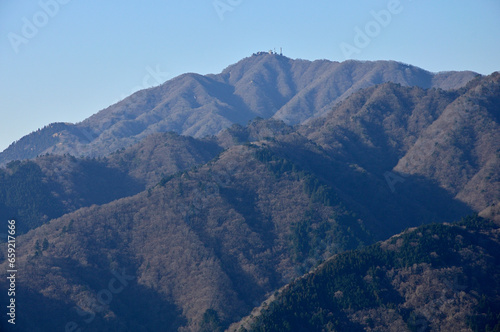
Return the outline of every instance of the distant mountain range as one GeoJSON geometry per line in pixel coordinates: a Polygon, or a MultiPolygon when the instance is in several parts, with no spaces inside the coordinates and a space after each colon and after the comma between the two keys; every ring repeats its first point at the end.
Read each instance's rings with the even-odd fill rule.
{"type": "Polygon", "coordinates": [[[45,154],[71,154],[77,156],[103,156],[139,141],[152,133],[171,131],[184,135],[199,137],[214,135],[235,123],[244,125],[256,117],[279,119],[290,125],[298,124],[326,113],[335,105],[360,89],[386,82],[391,82],[407,86],[417,86],[423,88],[455,89],[463,86],[479,74],[472,72],[445,72],[434,74],[416,67],[392,61],[361,62],[357,61],[333,62],[324,60],[316,61],[294,60],[275,54],[261,54],[246,58],[215,75],[184,74],[156,87],[140,91],[105,109],[78,124],[54,123],[20,139],[0,154],[0,165],[12,160],[29,159],[45,154]]]}
{"type": "MultiPolygon", "coordinates": [[[[292,331],[296,323],[306,331],[319,326],[320,330],[419,331],[422,326],[479,330],[499,324],[498,233],[500,191],[500,72],[483,77],[469,72],[431,74],[418,68],[394,62],[356,62],[302,61],[269,54],[249,57],[215,75],[186,74],[151,89],[141,91],[78,124],[53,124],[21,139],[1,154],[6,166],[0,169],[0,219],[18,221],[17,262],[20,267],[17,298],[23,309],[17,325],[19,331],[85,330],[92,331],[223,331],[231,326],[256,331],[292,331]],[[440,294],[439,289],[454,283],[466,287],[440,294]]],[[[7,253],[0,250],[0,288],[7,287],[7,253]]],[[[0,303],[8,296],[1,292],[0,303]]]]}

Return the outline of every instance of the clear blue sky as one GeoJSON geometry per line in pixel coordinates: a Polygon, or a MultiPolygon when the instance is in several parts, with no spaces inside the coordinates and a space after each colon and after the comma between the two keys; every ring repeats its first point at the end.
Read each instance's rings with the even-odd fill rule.
{"type": "Polygon", "coordinates": [[[135,1],[1,0],[0,6],[0,150],[25,135],[52,122],[78,122],[139,89],[156,85],[185,72],[216,73],[254,52],[282,47],[284,55],[293,58],[344,61],[346,57],[365,60],[396,60],[415,65],[431,71],[470,70],[485,74],[500,70],[500,0],[367,0],[345,1],[247,0],[135,1]],[[361,29],[368,39],[356,35],[361,29]],[[379,13],[378,23],[372,13],[379,13]]]}

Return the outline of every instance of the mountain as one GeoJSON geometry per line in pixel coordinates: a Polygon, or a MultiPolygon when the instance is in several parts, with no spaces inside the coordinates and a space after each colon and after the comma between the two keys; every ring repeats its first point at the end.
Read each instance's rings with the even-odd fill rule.
{"type": "Polygon", "coordinates": [[[234,324],[228,331],[497,331],[500,327],[500,254],[500,229],[498,225],[478,217],[471,217],[457,223],[442,225],[434,224],[408,230],[387,240],[363,249],[335,255],[310,273],[282,288],[239,324],[234,324]]]}
{"type": "MultiPolygon", "coordinates": [[[[298,142],[304,148],[299,152],[311,157],[292,160],[285,156],[281,142],[263,142],[233,146],[208,163],[188,171],[164,178],[159,185],[134,196],[120,199],[100,206],[94,205],[67,214],[18,237],[16,263],[24,269],[17,282],[19,303],[30,303],[29,312],[37,308],[35,313],[19,317],[19,325],[30,331],[39,331],[59,329],[72,322],[87,330],[177,330],[196,331],[206,315],[215,312],[225,326],[245,315],[269,293],[291,281],[333,254],[373,243],[377,238],[390,236],[397,230],[424,222],[423,217],[430,213],[435,220],[444,221],[452,219],[460,208],[459,204],[444,196],[438,210],[426,201],[406,205],[408,217],[403,220],[399,210],[386,211],[385,226],[366,210],[352,210],[360,205],[343,199],[341,191],[329,185],[338,174],[332,173],[330,179],[315,174],[309,166],[311,162],[331,162],[311,143],[298,142]],[[126,279],[122,288],[116,284],[117,274],[126,279]],[[55,307],[58,313],[57,319],[50,315],[55,307]]],[[[408,197],[394,199],[401,204],[410,201],[408,197]]],[[[380,191],[390,192],[383,182],[380,191]]],[[[4,255],[0,261],[6,264],[4,255]]]]}
{"type": "MultiPolygon", "coordinates": [[[[425,206],[435,205],[423,219],[443,220],[435,212],[443,196],[450,195],[478,212],[498,202],[500,189],[498,178],[498,141],[497,102],[499,91],[499,74],[494,74],[487,77],[475,79],[459,90],[425,89],[386,83],[358,91],[334,107],[330,113],[295,129],[278,120],[255,120],[247,126],[234,125],[212,139],[197,139],[172,133],[154,134],[125,150],[116,152],[104,158],[94,159],[52,155],[21,163],[36,166],[8,168],[4,178],[5,183],[0,194],[0,204],[4,205],[4,219],[16,217],[26,220],[24,231],[82,207],[110,202],[116,199],[133,195],[155,185],[164,177],[206,163],[227,147],[279,137],[279,146],[270,142],[274,152],[299,164],[308,159],[310,164],[302,167],[320,177],[359,212],[374,222],[384,220],[382,227],[394,224],[408,206],[416,205],[411,201],[429,199],[425,206]],[[466,100],[472,104],[472,97],[479,88],[482,92],[474,100],[482,105],[474,114],[475,130],[468,130],[441,123],[461,116],[464,107],[457,109],[466,100]],[[437,159],[421,160],[428,151],[421,151],[416,159],[411,157],[423,139],[439,140],[431,146],[444,146],[451,140],[440,137],[456,137],[458,129],[462,143],[449,147],[437,159]],[[432,174],[401,170],[400,165],[407,159],[420,160],[421,164],[414,164],[424,169],[447,171],[440,179],[432,174]],[[24,195],[19,190],[21,183],[8,185],[11,174],[17,174],[14,179],[33,179],[24,195]],[[387,219],[385,208],[387,202],[393,202],[393,214],[387,219]],[[406,194],[394,199],[396,188],[399,192],[407,190],[406,194]],[[432,181],[438,182],[445,190],[436,190],[432,181]],[[32,174],[40,166],[36,181],[32,174]],[[428,132],[439,123],[440,129],[428,132]],[[379,191],[384,186],[393,192],[379,191]],[[416,175],[410,178],[403,178],[409,174],[416,175]]],[[[457,217],[472,211],[457,207],[457,217]]]]}
{"type": "Polygon", "coordinates": [[[475,209],[479,210],[499,201],[500,183],[500,125],[500,73],[497,72],[480,80],[473,80],[459,97],[447,106],[439,118],[423,132],[415,143],[399,161],[394,170],[400,172],[408,174],[418,174],[436,181],[459,199],[475,209]],[[461,176],[452,176],[458,169],[461,169],[461,176]]]}
{"type": "MultiPolygon", "coordinates": [[[[473,80],[466,86],[458,90],[446,91],[435,89],[410,88],[388,83],[365,89],[353,95],[338,105],[327,116],[314,120],[298,129],[300,133],[320,145],[329,155],[338,160],[357,165],[362,168],[385,178],[395,194],[404,188],[407,174],[415,175],[436,183],[457,199],[465,203],[478,212],[500,201],[500,154],[500,112],[500,73],[495,73],[486,77],[473,80]]],[[[344,191],[357,188],[356,183],[345,184],[344,191]]],[[[371,206],[368,199],[363,205],[371,206]]]]}
{"type": "MultiPolygon", "coordinates": [[[[73,157],[53,156],[36,159],[36,161],[10,162],[6,168],[0,170],[0,217],[5,221],[14,219],[23,221],[17,225],[17,234],[22,234],[66,213],[73,211],[83,206],[89,206],[93,204],[103,204],[140,192],[142,188],[134,179],[119,171],[108,167],[103,163],[90,160],[78,160],[73,157]]],[[[2,242],[6,241],[6,237],[2,237],[2,242]]]]}
{"type": "Polygon", "coordinates": [[[105,158],[106,163],[111,167],[126,173],[137,181],[142,185],[143,190],[155,186],[164,177],[183,171],[187,170],[195,166],[204,164],[216,157],[224,149],[214,139],[197,139],[187,136],[181,136],[172,132],[165,133],[156,133],[149,136],[138,143],[114,153],[105,158]]]}
{"type": "Polygon", "coordinates": [[[398,83],[405,86],[434,87],[449,89],[462,87],[478,74],[471,72],[446,72],[434,74],[416,67],[392,61],[360,62],[356,61],[334,62],[323,60],[315,61],[295,60],[275,54],[256,54],[226,68],[222,73],[215,75],[184,74],[156,87],[139,91],[119,102],[101,111],[78,124],[58,123],[51,124],[15,142],[0,154],[0,166],[12,160],[30,159],[46,153],[96,157],[105,155],[138,142],[152,133],[172,131],[184,135],[199,137],[214,135],[235,123],[243,125],[256,117],[281,119],[288,124],[298,124],[328,112],[334,105],[360,89],[386,82],[398,83]]]}
{"type": "MultiPolygon", "coordinates": [[[[319,271],[328,271],[315,278],[321,290],[325,278],[344,286],[335,305],[340,316],[331,316],[325,309],[315,316],[329,326],[368,327],[383,330],[395,320],[404,327],[425,320],[426,324],[441,324],[444,309],[437,320],[428,314],[433,307],[422,305],[422,298],[437,298],[433,291],[445,282],[433,276],[457,276],[459,281],[467,280],[471,293],[462,294],[463,305],[453,306],[450,321],[480,328],[493,323],[497,300],[490,298],[478,284],[483,284],[496,292],[497,227],[478,218],[451,225],[447,224],[475,212],[492,219],[498,218],[499,183],[494,168],[499,159],[498,120],[499,73],[475,78],[457,89],[424,88],[388,82],[369,86],[341,98],[302,124],[288,124],[267,112],[270,101],[289,94],[287,76],[277,75],[276,90],[264,89],[253,102],[250,81],[271,79],[271,64],[277,61],[292,64],[306,86],[311,86],[309,71],[325,71],[328,62],[293,61],[283,57],[258,55],[226,69],[225,74],[198,76],[196,81],[209,91],[211,84],[243,84],[227,96],[240,96],[241,105],[251,104],[258,118],[245,125],[234,123],[216,135],[202,138],[169,133],[154,133],[138,140],[145,132],[128,139],[130,146],[109,148],[110,153],[98,157],[49,154],[30,160],[9,162],[0,172],[0,206],[5,221],[13,217],[17,220],[16,264],[20,267],[16,282],[16,300],[19,305],[18,331],[86,330],[91,331],[219,331],[246,316],[265,299],[294,280],[305,280],[319,271]],[[340,268],[359,277],[352,283],[329,273],[340,268]],[[428,282],[431,288],[414,291],[409,282],[428,282]],[[373,245],[405,230],[399,237],[373,245]],[[427,153],[427,146],[435,145],[435,152],[427,153]],[[474,262],[482,266],[471,272],[474,262]],[[413,230],[431,222],[437,224],[413,230]],[[329,263],[340,257],[341,263],[329,263]]],[[[98,126],[114,115],[111,111],[95,115],[95,133],[78,125],[50,124],[51,139],[71,141],[71,133],[79,133],[81,141],[112,139],[109,131],[98,126]]],[[[7,287],[7,251],[0,252],[0,287],[7,287]]],[[[304,297],[315,306],[303,309],[304,315],[323,306],[309,290],[304,297]]],[[[23,138],[47,146],[42,129],[37,135],[23,138]]],[[[460,75],[440,76],[440,82],[454,82],[460,75]]],[[[368,66],[374,64],[351,62],[331,66],[368,66]]],[[[0,294],[0,303],[7,301],[7,292],[0,294]]],[[[170,81],[150,91],[166,88],[170,81]]],[[[132,117],[127,128],[135,129],[132,117]]]]}
{"type": "Polygon", "coordinates": [[[132,196],[156,185],[162,178],[207,162],[219,154],[223,150],[214,142],[182,136],[172,133],[159,133],[150,136],[139,143],[103,158],[78,158],[67,155],[62,156],[52,155],[43,156],[29,161],[19,161],[11,162],[4,168],[0,170],[0,218],[4,220],[15,219],[24,221],[18,226],[17,233],[22,234],[64,214],[96,204],[102,205],[124,197],[132,196]]]}
{"type": "MultiPolygon", "coordinates": [[[[30,314],[19,318],[19,325],[31,331],[77,327],[89,330],[138,330],[197,331],[202,326],[213,323],[226,326],[246,315],[267,296],[331,256],[368,245],[408,228],[432,221],[449,222],[472,211],[444,189],[420,175],[407,175],[394,193],[381,172],[392,167],[411,145],[399,144],[380,145],[388,136],[398,138],[398,132],[375,126],[368,132],[359,124],[349,128],[349,121],[332,121],[352,102],[357,105],[357,100],[372,100],[355,110],[382,117],[410,119],[416,110],[426,109],[431,115],[426,127],[438,120],[446,106],[428,109],[431,104],[449,104],[465,92],[448,92],[384,84],[357,92],[322,118],[303,126],[291,127],[278,120],[256,120],[245,127],[234,125],[215,138],[203,140],[172,134],[156,134],[124,150],[99,159],[82,159],[66,156],[46,156],[20,163],[41,165],[43,175],[52,170],[58,174],[57,179],[67,179],[65,163],[82,164],[86,161],[100,165],[136,181],[142,186],[135,195],[78,209],[58,217],[18,238],[18,264],[24,268],[18,282],[18,299],[30,314]],[[391,114],[377,96],[383,96],[400,105],[423,102],[425,106],[395,108],[391,114]],[[348,139],[333,136],[351,128],[354,134],[348,139]],[[49,313],[57,309],[57,320],[49,313]]],[[[92,183],[94,177],[90,176],[80,184],[92,183]]],[[[5,268],[6,258],[3,253],[0,261],[5,268]]]]}
{"type": "Polygon", "coordinates": [[[167,178],[154,189],[100,206],[84,208],[51,221],[19,238],[17,261],[24,271],[18,282],[18,300],[38,308],[38,314],[20,317],[19,325],[31,331],[62,329],[68,321],[90,330],[114,329],[122,324],[132,330],[176,330],[182,326],[194,331],[208,309],[217,311],[224,321],[231,322],[244,315],[267,293],[289,281],[313,264],[308,258],[317,259],[347,247],[355,247],[364,240],[356,237],[369,238],[347,211],[337,204],[325,204],[323,187],[315,184],[313,175],[290,170],[281,174],[268,168],[256,147],[239,145],[228,149],[217,160],[191,171],[167,178]],[[116,295],[109,305],[99,305],[99,291],[107,288],[114,270],[132,276],[127,289],[116,295]],[[300,234],[309,227],[317,228],[315,235],[306,240],[300,234]],[[140,294],[148,294],[147,300],[138,307],[131,305],[140,294]],[[54,308],[58,308],[59,317],[47,319],[54,308]],[[89,321],[92,312],[96,317],[89,321]]]}

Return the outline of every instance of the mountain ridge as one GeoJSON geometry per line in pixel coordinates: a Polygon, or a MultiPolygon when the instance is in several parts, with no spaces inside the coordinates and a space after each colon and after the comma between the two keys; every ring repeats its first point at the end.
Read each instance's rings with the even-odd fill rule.
{"type": "Polygon", "coordinates": [[[238,323],[233,324],[227,331],[235,332],[244,331],[346,330],[353,331],[379,331],[386,330],[409,331],[450,330],[482,331],[497,330],[500,326],[499,303],[498,296],[500,289],[498,281],[500,271],[498,267],[499,226],[490,221],[475,217],[468,217],[459,222],[442,225],[428,225],[410,229],[389,239],[366,248],[333,256],[314,270],[282,288],[264,302],[247,317],[238,323]]]}
{"type": "MultiPolygon", "coordinates": [[[[466,253],[464,267],[479,263],[496,273],[498,268],[484,260],[470,259],[489,249],[475,242],[477,252],[469,250],[472,235],[491,231],[476,220],[465,225],[445,225],[475,212],[498,220],[500,180],[494,168],[500,160],[499,119],[500,73],[474,78],[458,89],[425,88],[390,82],[365,87],[335,102],[354,80],[337,89],[317,90],[322,84],[335,86],[336,72],[378,81],[376,67],[405,66],[397,63],[312,63],[265,55],[237,63],[219,76],[186,74],[169,83],[139,93],[89,120],[85,127],[69,124],[55,124],[24,140],[43,149],[55,145],[57,149],[108,146],[100,157],[47,154],[31,160],[9,162],[0,172],[0,208],[9,207],[5,221],[15,217],[19,231],[16,261],[20,267],[17,299],[27,314],[18,317],[19,328],[31,331],[55,330],[73,327],[94,331],[115,330],[219,331],[242,318],[274,292],[336,255],[349,263],[342,268],[355,271],[358,261],[366,265],[367,246],[409,229],[401,259],[419,266],[397,271],[398,278],[424,282],[437,271],[428,264],[458,248],[466,253]],[[250,116],[277,114],[273,109],[301,91],[298,103],[318,116],[300,124],[286,123],[277,117],[257,118],[244,125],[227,120],[232,116],[240,116],[239,107],[246,107],[250,116]],[[216,127],[216,116],[232,124],[215,135],[202,138],[154,131],[171,122],[198,133],[200,121],[216,127]],[[321,104],[333,105],[327,113],[315,108],[321,104]],[[124,287],[118,292],[111,280],[119,280],[124,287]],[[112,299],[102,299],[106,291],[112,292],[112,299]],[[304,80],[290,79],[291,72],[304,80]],[[444,248],[439,247],[440,239],[446,240],[444,248]],[[421,249],[434,249],[425,255],[421,249]],[[436,221],[440,225],[422,226],[436,221]]],[[[358,313],[340,311],[339,322],[351,327],[387,325],[393,317],[400,327],[425,319],[432,325],[431,306],[412,307],[410,303],[387,316],[372,303],[385,304],[391,309],[402,303],[401,294],[407,294],[414,300],[439,294],[425,291],[416,294],[402,283],[395,303],[392,298],[394,291],[375,265],[352,276],[365,296],[355,297],[359,290],[343,278],[347,288],[331,298],[343,298],[339,304],[356,306],[358,313]],[[364,312],[363,303],[372,307],[364,312]]],[[[467,307],[458,306],[461,317],[471,311],[474,320],[482,325],[488,306],[474,311],[467,310],[478,298],[466,293],[467,307]]],[[[408,77],[431,82],[423,71],[407,66],[408,77]]],[[[460,265],[438,272],[439,276],[462,275],[460,265]]],[[[0,265],[7,271],[7,252],[0,252],[0,265]]],[[[442,280],[432,279],[429,290],[442,287],[442,280]]],[[[398,239],[383,246],[398,249],[398,239]]],[[[383,252],[378,265],[391,260],[383,252]]],[[[439,76],[441,82],[460,76],[439,76]]],[[[0,286],[8,285],[3,271],[0,286]]],[[[318,314],[318,318],[329,320],[333,316],[318,314]]],[[[492,281],[482,273],[481,280],[492,281]]]]}
{"type": "Polygon", "coordinates": [[[76,124],[51,124],[38,131],[19,139],[0,154],[0,165],[12,160],[33,158],[47,153],[58,154],[68,153],[77,156],[103,156],[118,149],[132,145],[148,135],[157,132],[173,131],[185,135],[200,137],[214,135],[235,123],[243,125],[256,117],[281,119],[288,124],[297,124],[326,113],[334,105],[359,89],[385,82],[392,82],[410,86],[417,85],[425,88],[440,87],[448,89],[461,87],[478,74],[471,72],[455,72],[431,73],[419,68],[392,61],[359,62],[351,60],[343,62],[295,60],[282,56],[266,54],[252,56],[241,60],[225,69],[219,74],[202,75],[190,73],[181,75],[153,88],[142,90],[76,124]]]}
{"type": "MultiPolygon", "coordinates": [[[[383,172],[391,171],[427,129],[447,112],[456,113],[453,102],[477,89],[481,91],[485,109],[475,115],[492,125],[483,129],[485,135],[494,134],[496,119],[489,116],[496,106],[490,101],[496,95],[497,75],[478,79],[459,91],[405,87],[391,82],[360,90],[337,105],[324,117],[299,126],[290,126],[277,119],[258,119],[246,126],[233,125],[217,136],[203,140],[171,133],[153,135],[130,147],[100,159],[53,156],[40,157],[34,161],[57,179],[65,179],[64,165],[69,162],[70,167],[100,165],[100,169],[115,169],[140,182],[141,188],[130,196],[79,208],[59,216],[19,237],[18,260],[24,270],[18,285],[22,291],[18,297],[21,302],[29,301],[38,313],[18,322],[32,331],[58,329],[68,321],[95,331],[106,329],[199,331],[201,325],[213,319],[225,327],[246,315],[272,292],[304,274],[332,255],[366,246],[408,228],[431,222],[450,222],[474,211],[425,175],[395,173],[401,180],[390,186],[383,172]],[[117,271],[132,278],[123,293],[117,294],[109,305],[100,305],[98,295],[117,271]],[[141,321],[129,310],[139,294],[147,294],[151,301],[142,304],[141,315],[151,312],[156,313],[151,320],[141,321]],[[60,319],[55,322],[44,308],[60,308],[60,319]],[[91,313],[95,318],[88,325],[85,320],[91,313]],[[409,136],[407,143],[399,138],[409,136]]],[[[465,151],[475,154],[479,145],[471,144],[450,151],[452,160],[465,151]]],[[[462,170],[453,168],[447,178],[461,178],[462,170]]],[[[481,159],[470,171],[479,172],[488,160],[481,159]]],[[[499,193],[495,182],[488,179],[492,192],[499,193]]],[[[9,164],[11,168],[33,162],[26,161],[9,164]]],[[[7,264],[5,255],[0,252],[0,264],[7,264]]],[[[453,132],[456,128],[450,126],[444,134],[453,132]]],[[[473,143],[476,135],[467,131],[473,143]]],[[[103,179],[95,176],[97,185],[103,179]]]]}

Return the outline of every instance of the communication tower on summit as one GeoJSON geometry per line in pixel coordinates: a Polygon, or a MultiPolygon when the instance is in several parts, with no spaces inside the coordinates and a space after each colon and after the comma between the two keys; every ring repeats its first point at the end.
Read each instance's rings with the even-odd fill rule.
{"type": "MultiPolygon", "coordinates": [[[[271,49],[268,51],[267,52],[261,51],[254,53],[253,52],[253,56],[264,55],[268,54],[273,55],[278,55],[278,51],[277,53],[276,48],[273,49],[275,50],[271,49]]],[[[280,47],[280,51],[279,55],[282,56],[283,56],[282,47],[280,47]]]]}

